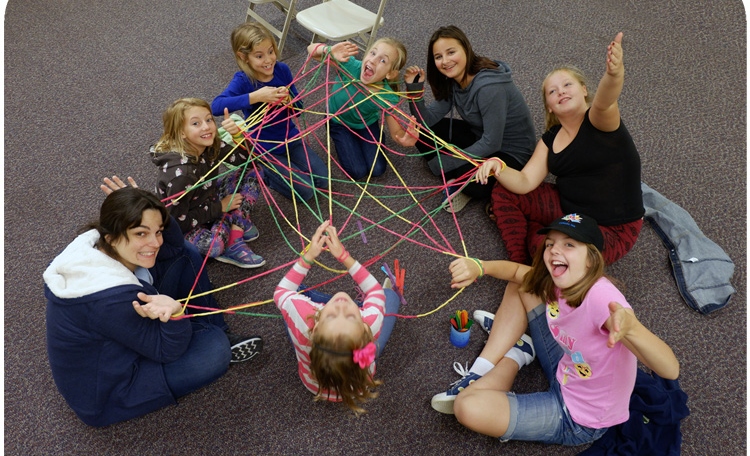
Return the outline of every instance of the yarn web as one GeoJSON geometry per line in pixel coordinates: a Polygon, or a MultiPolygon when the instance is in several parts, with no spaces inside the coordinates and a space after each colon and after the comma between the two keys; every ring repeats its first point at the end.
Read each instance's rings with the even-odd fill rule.
{"type": "MultiPolygon", "coordinates": [[[[421,95],[398,92],[372,91],[342,70],[328,54],[319,62],[309,58],[294,78],[294,85],[302,88],[295,98],[262,105],[240,125],[244,138],[236,147],[244,147],[251,151],[250,160],[238,166],[229,165],[223,156],[208,175],[210,175],[223,164],[230,169],[208,180],[202,178],[189,190],[173,196],[173,201],[165,201],[168,205],[182,198],[188,193],[230,172],[241,172],[239,183],[251,172],[260,175],[259,161],[274,163],[285,172],[278,174],[288,182],[292,190],[291,209],[285,209],[272,191],[258,178],[260,192],[268,207],[268,211],[290,252],[290,261],[230,284],[199,294],[191,294],[179,301],[196,312],[176,318],[187,318],[225,312],[253,316],[276,317],[280,315],[252,313],[249,309],[272,303],[273,299],[242,304],[223,309],[202,308],[189,303],[191,299],[231,288],[280,271],[286,272],[305,250],[310,241],[306,234],[312,234],[316,227],[307,222],[302,227],[302,217],[312,215],[318,224],[330,219],[338,229],[340,239],[350,251],[358,251],[354,243],[366,243],[368,237],[385,235],[390,239],[386,247],[366,259],[357,256],[361,264],[373,273],[400,243],[412,243],[423,249],[454,257],[468,257],[463,235],[455,214],[450,214],[458,236],[458,241],[449,239],[434,220],[437,215],[446,216],[441,206],[447,186],[463,186],[474,176],[472,171],[449,183],[443,174],[439,185],[412,185],[393,163],[403,157],[412,160],[422,160],[422,154],[414,148],[408,153],[389,147],[385,140],[385,115],[391,115],[406,131],[412,119],[404,109],[408,96],[421,95]],[[353,180],[343,169],[332,152],[329,127],[332,120],[352,110],[362,119],[358,106],[369,100],[381,106],[379,137],[376,144],[388,165],[387,174],[392,172],[399,184],[385,184],[371,180],[371,173],[362,181],[353,180]],[[328,164],[329,183],[326,189],[316,189],[310,201],[300,199],[291,185],[291,170],[278,160],[277,156],[264,148],[256,139],[260,129],[278,122],[287,122],[287,116],[274,116],[278,109],[285,109],[289,109],[300,133],[274,145],[273,149],[284,150],[290,141],[300,140],[308,154],[317,154],[328,164]],[[364,101],[345,103],[339,111],[331,112],[326,101],[334,94],[333,86],[340,75],[350,81],[346,86],[365,96],[364,101]],[[396,94],[402,99],[395,107],[381,97],[385,93],[396,94]]],[[[460,149],[435,136],[429,129],[420,125],[421,135],[419,140],[439,152],[437,156],[439,161],[448,156],[457,157],[477,165],[477,161],[460,149]]],[[[325,266],[319,259],[315,263],[330,273],[330,278],[308,288],[318,288],[347,276],[349,272],[325,266]]],[[[429,311],[411,315],[395,315],[402,318],[416,318],[431,315],[447,305],[464,291],[460,288],[446,301],[429,311]]],[[[272,168],[264,167],[263,172],[273,172],[272,168]]],[[[364,142],[373,140],[360,137],[364,142]]]]}

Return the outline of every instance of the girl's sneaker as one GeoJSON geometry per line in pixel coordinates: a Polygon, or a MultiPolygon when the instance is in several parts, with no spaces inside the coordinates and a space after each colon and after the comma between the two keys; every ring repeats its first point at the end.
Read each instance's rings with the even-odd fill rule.
{"type": "Polygon", "coordinates": [[[481,377],[480,375],[469,371],[469,370],[458,362],[454,362],[453,367],[456,372],[461,375],[460,379],[451,384],[447,391],[442,393],[436,394],[431,400],[431,405],[433,409],[441,413],[448,414],[453,414],[453,406],[457,395],[467,387],[481,377]]]}
{"type": "Polygon", "coordinates": [[[494,321],[494,314],[481,310],[475,310],[473,314],[473,320],[477,323],[479,323],[482,328],[489,334],[491,331],[492,325],[494,321]]]}
{"type": "Polygon", "coordinates": [[[246,242],[250,242],[256,240],[259,236],[259,231],[257,227],[253,224],[251,224],[249,228],[244,231],[243,236],[243,241],[246,242]]]}
{"type": "Polygon", "coordinates": [[[257,255],[244,244],[239,238],[234,244],[224,250],[223,254],[217,257],[216,260],[222,262],[234,265],[241,268],[257,268],[262,266],[266,263],[265,259],[258,255],[257,255]]]}

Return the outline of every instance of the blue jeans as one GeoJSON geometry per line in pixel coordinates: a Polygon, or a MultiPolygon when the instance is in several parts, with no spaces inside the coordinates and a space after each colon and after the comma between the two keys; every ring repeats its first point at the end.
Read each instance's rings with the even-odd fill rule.
{"type": "Polygon", "coordinates": [[[213,382],[226,373],[231,359],[231,352],[229,340],[223,329],[206,321],[202,318],[191,319],[193,332],[191,340],[186,351],[179,359],[163,365],[165,379],[171,391],[176,398],[184,396],[200,388],[213,382]]]}
{"type": "Polygon", "coordinates": [[[306,151],[302,140],[295,140],[279,145],[263,144],[276,149],[266,153],[260,162],[264,168],[264,179],[267,185],[287,198],[292,199],[292,190],[302,199],[306,201],[313,197],[314,188],[328,188],[328,167],[314,151],[306,151]],[[290,168],[292,172],[292,183],[291,188],[289,181],[290,168]]]}
{"type": "Polygon", "coordinates": [[[546,309],[545,304],[541,304],[527,314],[529,328],[538,360],[550,384],[550,389],[545,392],[518,395],[508,392],[510,407],[510,421],[506,433],[500,437],[500,441],[513,440],[521,440],[572,446],[590,443],[601,437],[609,428],[595,429],[579,425],[573,421],[563,401],[559,383],[556,377],[557,366],[563,355],[563,350],[550,333],[545,315],[546,309]]]}
{"type": "MultiPolygon", "coordinates": [[[[179,359],[163,365],[166,381],[175,397],[181,397],[216,380],[227,371],[232,356],[228,338],[225,332],[228,328],[221,313],[207,316],[192,318],[192,336],[187,350],[179,359]]],[[[164,242],[158,253],[156,263],[149,271],[153,279],[153,284],[159,293],[178,299],[187,297],[191,290],[196,294],[214,289],[204,268],[201,272],[203,257],[198,251],[196,247],[185,240],[177,223],[173,218],[164,232],[164,242]]],[[[190,303],[197,306],[218,309],[218,304],[212,294],[197,298],[191,298],[190,303]]],[[[195,313],[205,312],[199,309],[195,313]]]]}
{"type": "MultiPolygon", "coordinates": [[[[167,230],[176,229],[182,243],[182,248],[164,243],[157,256],[156,264],[149,270],[154,280],[153,285],[160,293],[176,299],[186,298],[192,289],[194,294],[199,294],[214,289],[209,279],[205,269],[201,270],[203,263],[203,257],[195,246],[184,240],[177,223],[172,220],[167,230]]],[[[220,309],[212,293],[199,298],[191,298],[189,303],[200,307],[220,309]]],[[[229,329],[221,313],[220,313],[199,318],[224,330],[229,329]]],[[[199,309],[192,313],[201,313],[206,312],[199,309]]],[[[185,313],[190,313],[191,309],[187,308],[185,313]]]]}
{"type": "Polygon", "coordinates": [[[340,165],[352,179],[357,180],[367,177],[372,169],[371,176],[376,177],[382,175],[387,169],[387,164],[383,151],[378,151],[378,143],[380,139],[380,127],[379,122],[375,122],[363,129],[352,129],[336,121],[330,121],[330,135],[334,143],[340,165]]]}
{"type": "MultiPolygon", "coordinates": [[[[396,316],[386,316],[383,322],[379,338],[376,342],[377,350],[376,357],[380,356],[392,332],[396,320],[396,316]]],[[[396,314],[399,310],[401,303],[400,299],[396,293],[391,289],[384,289],[385,295],[385,314],[396,314]]],[[[303,291],[303,294],[318,303],[326,303],[331,299],[332,295],[310,289],[303,291]]],[[[363,303],[356,300],[357,305],[361,307],[363,303]]],[[[307,287],[300,285],[299,290],[303,290],[307,287]]]]}

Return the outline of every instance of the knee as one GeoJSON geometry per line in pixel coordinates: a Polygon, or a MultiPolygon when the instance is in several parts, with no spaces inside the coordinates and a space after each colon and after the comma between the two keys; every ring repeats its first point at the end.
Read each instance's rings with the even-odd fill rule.
{"type": "Polygon", "coordinates": [[[474,404],[476,399],[471,391],[462,391],[456,398],[454,404],[454,414],[458,422],[467,427],[469,427],[473,420],[475,408],[474,404]]]}

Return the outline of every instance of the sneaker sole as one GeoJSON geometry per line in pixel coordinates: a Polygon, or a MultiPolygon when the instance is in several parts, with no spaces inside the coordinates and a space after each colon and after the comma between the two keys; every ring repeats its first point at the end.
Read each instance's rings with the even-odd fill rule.
{"type": "Polygon", "coordinates": [[[431,405],[433,409],[441,413],[454,415],[454,408],[455,396],[445,396],[443,397],[433,397],[431,401],[431,405]]]}
{"type": "Polygon", "coordinates": [[[452,196],[451,200],[446,200],[444,203],[444,210],[450,213],[455,213],[459,212],[471,201],[471,197],[459,193],[458,195],[452,196]],[[450,205],[452,201],[452,206],[450,205]]]}
{"type": "Polygon", "coordinates": [[[259,355],[262,351],[263,347],[263,340],[258,338],[256,339],[249,339],[231,347],[231,355],[232,355],[230,363],[238,363],[248,361],[259,355]]]}
{"type": "Polygon", "coordinates": [[[233,265],[238,267],[247,269],[252,268],[257,268],[262,266],[266,264],[266,262],[264,259],[261,263],[255,264],[250,264],[240,263],[228,258],[221,256],[215,258],[217,261],[233,265]]]}

